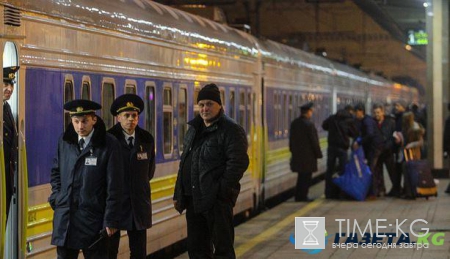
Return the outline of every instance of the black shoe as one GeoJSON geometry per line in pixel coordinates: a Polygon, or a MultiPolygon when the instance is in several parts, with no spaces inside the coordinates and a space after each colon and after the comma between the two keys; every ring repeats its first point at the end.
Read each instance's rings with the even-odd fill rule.
{"type": "Polygon", "coordinates": [[[400,192],[392,190],[385,196],[390,197],[400,197],[400,192]]]}

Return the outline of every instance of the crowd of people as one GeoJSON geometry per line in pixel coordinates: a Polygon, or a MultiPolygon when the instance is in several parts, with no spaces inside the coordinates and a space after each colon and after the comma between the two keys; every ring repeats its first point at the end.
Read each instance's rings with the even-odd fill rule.
{"type": "MultiPolygon", "coordinates": [[[[426,114],[424,109],[420,110],[418,105],[414,104],[408,107],[402,100],[395,102],[391,115],[381,103],[373,103],[371,116],[366,113],[366,104],[360,103],[353,106],[349,105],[333,114],[323,121],[322,128],[328,132],[328,142],[325,178],[325,199],[347,199],[352,198],[333,183],[333,178],[345,174],[345,164],[349,161],[350,152],[359,148],[364,149],[365,163],[369,166],[371,173],[371,183],[366,199],[371,200],[386,196],[408,199],[414,199],[404,167],[405,160],[404,155],[404,150],[413,155],[413,159],[419,160],[423,157],[426,114]],[[387,192],[384,176],[384,167],[386,168],[391,184],[391,189],[387,192]]],[[[301,111],[301,116],[292,122],[290,130],[289,146],[292,154],[291,165],[291,171],[298,173],[295,201],[311,201],[308,195],[312,172],[317,171],[317,159],[322,158],[316,128],[310,120],[314,107],[312,102],[300,107],[301,111]]],[[[450,138],[450,130],[447,138],[450,138]]]]}

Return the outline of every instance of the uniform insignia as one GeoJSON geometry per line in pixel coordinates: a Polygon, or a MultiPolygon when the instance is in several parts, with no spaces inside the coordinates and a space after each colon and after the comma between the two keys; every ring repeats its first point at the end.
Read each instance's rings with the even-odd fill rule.
{"type": "Polygon", "coordinates": [[[76,111],[79,112],[83,111],[83,107],[78,107],[77,106],[76,111]]]}

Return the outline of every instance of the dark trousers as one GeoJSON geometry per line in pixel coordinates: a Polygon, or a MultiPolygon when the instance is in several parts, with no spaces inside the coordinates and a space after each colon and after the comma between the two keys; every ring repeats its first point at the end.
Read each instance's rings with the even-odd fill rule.
{"type": "Polygon", "coordinates": [[[374,149],[376,150],[368,150],[364,149],[367,161],[367,163],[372,173],[372,184],[369,193],[369,195],[378,195],[379,191],[378,186],[380,176],[380,172],[377,169],[377,167],[378,161],[382,152],[381,151],[381,150],[374,149]]]}
{"type": "MultiPolygon", "coordinates": [[[[5,177],[6,183],[5,182],[6,190],[6,222],[8,219],[12,197],[14,193],[14,172],[11,171],[11,167],[7,165],[5,168],[6,173],[5,177]]],[[[11,161],[5,161],[5,163],[9,163],[11,161]]]]}
{"type": "MultiPolygon", "coordinates": [[[[147,255],[146,250],[147,236],[146,229],[142,230],[129,230],[127,231],[129,242],[130,255],[130,259],[145,259],[147,255]]],[[[108,255],[109,259],[116,259],[117,257],[120,240],[120,231],[118,231],[108,239],[109,244],[108,247],[108,255]]]]}
{"type": "Polygon", "coordinates": [[[308,194],[311,183],[312,176],[312,172],[298,172],[298,175],[294,199],[295,197],[295,201],[303,201],[308,199],[308,194]]]}
{"type": "Polygon", "coordinates": [[[338,199],[340,195],[340,190],[338,186],[334,184],[332,180],[335,173],[337,170],[339,175],[344,174],[345,165],[347,162],[347,151],[341,148],[329,146],[327,150],[327,169],[325,177],[325,195],[327,199],[338,199]],[[336,168],[336,160],[338,164],[336,168]]]}
{"type": "Polygon", "coordinates": [[[383,164],[385,165],[388,172],[389,177],[392,183],[392,189],[390,190],[396,190],[396,188],[394,188],[394,183],[396,183],[398,177],[397,174],[396,170],[394,168],[395,164],[394,163],[394,156],[391,150],[384,150],[380,155],[378,159],[376,167],[376,171],[379,173],[378,190],[382,191],[386,190],[384,181],[383,172],[383,164]]]}
{"type": "Polygon", "coordinates": [[[397,152],[394,156],[395,164],[394,169],[396,173],[395,175],[396,177],[392,180],[394,180],[393,185],[393,190],[397,190],[400,195],[402,192],[402,188],[401,184],[403,172],[403,159],[403,155],[397,152]],[[401,159],[401,160],[399,163],[398,161],[401,159]]]}
{"type": "Polygon", "coordinates": [[[205,212],[199,213],[195,213],[193,205],[192,196],[186,196],[187,243],[189,258],[194,259],[215,258],[232,259],[236,258],[234,248],[233,206],[228,202],[217,200],[213,208],[205,212]]]}
{"type": "MultiPolygon", "coordinates": [[[[107,252],[107,245],[106,240],[102,240],[93,248],[95,249],[84,249],[82,250],[84,258],[87,259],[108,259],[107,252]]],[[[60,246],[58,246],[57,249],[57,259],[77,259],[79,254],[79,249],[72,249],[60,246]]]]}

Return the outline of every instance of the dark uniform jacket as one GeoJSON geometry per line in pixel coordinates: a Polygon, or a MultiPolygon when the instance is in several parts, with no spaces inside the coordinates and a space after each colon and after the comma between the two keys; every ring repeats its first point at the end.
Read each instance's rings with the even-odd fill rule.
{"type": "Polygon", "coordinates": [[[192,152],[191,167],[191,179],[194,210],[197,213],[203,212],[212,208],[219,198],[223,202],[231,203],[234,206],[240,191],[240,181],[249,164],[249,160],[247,152],[248,145],[246,135],[244,129],[234,121],[222,113],[217,120],[211,125],[203,130],[198,139],[202,144],[193,143],[196,138],[196,133],[202,126],[203,120],[199,115],[188,123],[190,126],[184,141],[184,148],[179,168],[173,199],[177,201],[177,205],[176,209],[181,213],[186,207],[183,194],[182,173],[183,165],[188,152],[192,152]]]}
{"type": "MultiPolygon", "coordinates": [[[[7,203],[7,207],[9,204],[11,196],[12,197],[14,185],[14,172],[17,166],[17,158],[18,136],[16,127],[10,106],[5,100],[3,107],[3,117],[4,121],[3,128],[4,152],[5,171],[7,203]]],[[[10,208],[8,206],[7,211],[10,208]]]]}
{"type": "Polygon", "coordinates": [[[123,212],[120,222],[120,229],[127,230],[133,230],[133,221],[135,226],[136,230],[142,230],[152,227],[151,191],[149,181],[153,178],[155,170],[155,159],[154,138],[150,133],[137,126],[135,130],[135,142],[133,148],[130,148],[127,142],[121,125],[118,123],[107,131],[114,135],[120,143],[124,167],[124,179],[122,207],[121,211],[123,212]]]}
{"type": "Polygon", "coordinates": [[[317,159],[322,157],[322,153],[320,148],[318,134],[314,124],[308,119],[302,116],[300,116],[291,123],[289,141],[289,147],[292,154],[290,165],[293,172],[300,172],[304,173],[315,172],[318,170],[317,163],[317,159]]]}
{"type": "Polygon", "coordinates": [[[51,180],[52,192],[49,198],[49,202],[54,211],[52,240],[50,244],[75,249],[86,249],[97,238],[100,230],[106,227],[119,228],[123,175],[123,166],[119,143],[115,137],[106,132],[105,123],[98,117],[94,128],[94,132],[88,145],[80,152],[78,145],[78,136],[71,123],[59,139],[57,153],[51,173],[51,180]],[[96,165],[86,165],[88,157],[96,157],[96,165]]]}
{"type": "Polygon", "coordinates": [[[349,112],[345,110],[340,110],[335,114],[328,117],[322,124],[322,128],[328,132],[328,146],[335,147],[347,150],[350,145],[350,137],[354,138],[358,135],[358,131],[353,118],[349,112]]]}

